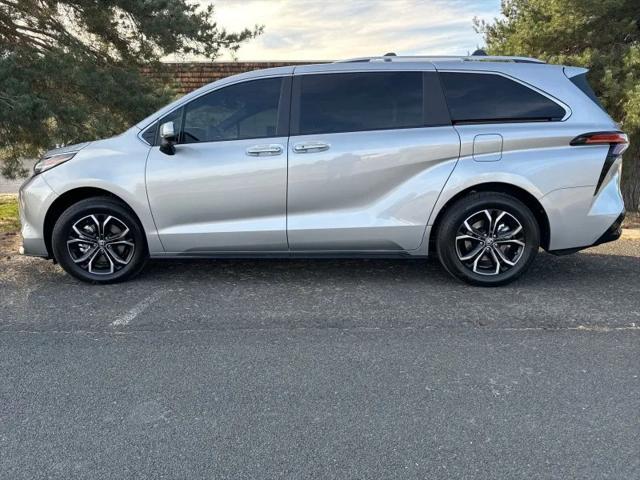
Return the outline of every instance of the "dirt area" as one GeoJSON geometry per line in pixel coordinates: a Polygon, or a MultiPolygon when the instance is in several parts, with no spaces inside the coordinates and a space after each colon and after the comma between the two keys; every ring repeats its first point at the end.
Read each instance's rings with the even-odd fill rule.
{"type": "Polygon", "coordinates": [[[640,212],[627,212],[627,214],[625,220],[622,227],[627,228],[640,229],[640,212]]]}
{"type": "Polygon", "coordinates": [[[7,258],[12,255],[16,255],[18,253],[19,243],[19,234],[12,232],[8,233],[0,233],[0,258],[6,257],[7,258]]]}

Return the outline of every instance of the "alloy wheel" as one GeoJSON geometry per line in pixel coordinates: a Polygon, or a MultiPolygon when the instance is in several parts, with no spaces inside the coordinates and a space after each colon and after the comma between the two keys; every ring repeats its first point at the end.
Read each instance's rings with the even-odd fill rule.
{"type": "Polygon", "coordinates": [[[131,262],[136,248],[133,233],[124,221],[112,215],[96,213],[84,216],[72,225],[67,240],[67,248],[72,261],[90,274],[99,275],[107,275],[115,273],[125,267],[131,262]]]}
{"type": "Polygon", "coordinates": [[[485,209],[476,212],[466,218],[458,228],[455,239],[456,252],[459,260],[466,268],[479,275],[498,275],[507,271],[514,267],[521,259],[526,246],[524,229],[516,217],[508,212],[498,209],[485,209]]]}

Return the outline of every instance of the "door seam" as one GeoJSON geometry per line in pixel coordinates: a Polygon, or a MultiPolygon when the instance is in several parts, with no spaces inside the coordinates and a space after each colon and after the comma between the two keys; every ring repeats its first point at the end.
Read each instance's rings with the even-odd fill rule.
{"type": "Polygon", "coordinates": [[[155,229],[155,233],[162,248],[166,254],[166,248],[163,243],[158,228],[150,201],[148,193],[147,175],[148,169],[148,163],[150,155],[154,147],[153,146],[148,149],[145,161],[144,170],[144,174],[145,194],[150,215],[154,225],[155,229]]]}

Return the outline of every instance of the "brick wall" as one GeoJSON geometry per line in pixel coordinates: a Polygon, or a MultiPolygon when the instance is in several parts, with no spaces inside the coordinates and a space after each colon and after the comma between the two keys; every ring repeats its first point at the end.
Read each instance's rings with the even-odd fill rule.
{"type": "Polygon", "coordinates": [[[260,69],[293,65],[303,65],[315,62],[293,61],[287,62],[209,62],[187,63],[162,63],[158,69],[144,71],[146,74],[153,78],[161,79],[167,81],[175,87],[180,94],[185,94],[214,81],[229,76],[249,71],[260,69]]]}

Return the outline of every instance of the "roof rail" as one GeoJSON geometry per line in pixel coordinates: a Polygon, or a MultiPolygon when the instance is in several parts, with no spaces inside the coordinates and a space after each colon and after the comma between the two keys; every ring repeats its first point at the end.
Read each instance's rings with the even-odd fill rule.
{"type": "Polygon", "coordinates": [[[336,61],[335,63],[353,63],[376,62],[399,62],[422,61],[466,61],[489,62],[502,62],[525,63],[545,64],[546,62],[535,58],[514,56],[487,56],[476,55],[472,56],[385,56],[363,57],[336,61]]]}

